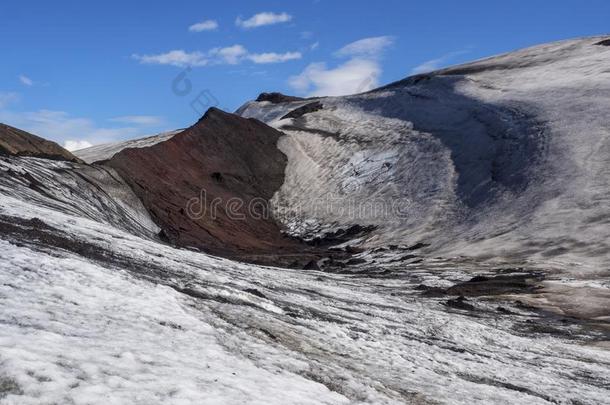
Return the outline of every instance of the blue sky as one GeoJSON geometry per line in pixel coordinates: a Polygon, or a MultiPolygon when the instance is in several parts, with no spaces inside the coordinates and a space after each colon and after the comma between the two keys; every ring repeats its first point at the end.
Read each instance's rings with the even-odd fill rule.
{"type": "Polygon", "coordinates": [[[301,0],[297,2],[275,1],[158,1],[108,1],[4,1],[0,6],[0,48],[3,54],[0,66],[0,121],[22,128],[71,147],[126,139],[192,125],[210,103],[231,112],[264,90],[302,95],[345,94],[397,80],[416,72],[458,63],[549,41],[609,33],[610,1],[521,1],[503,2],[481,1],[358,1],[301,0]]]}

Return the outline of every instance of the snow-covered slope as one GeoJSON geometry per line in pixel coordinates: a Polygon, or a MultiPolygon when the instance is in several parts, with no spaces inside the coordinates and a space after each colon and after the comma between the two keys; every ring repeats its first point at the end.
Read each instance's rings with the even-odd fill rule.
{"type": "Polygon", "coordinates": [[[545,266],[570,268],[571,272],[607,276],[610,253],[610,132],[607,114],[610,104],[610,49],[599,37],[543,45],[428,74],[415,76],[374,91],[353,96],[321,98],[285,103],[249,102],[238,110],[238,114],[263,120],[287,134],[278,145],[289,157],[286,181],[274,200],[277,214],[295,234],[314,233],[325,228],[351,224],[378,225],[378,230],[365,242],[367,246],[422,242],[431,243],[429,250],[441,255],[464,255],[510,261],[524,260],[545,266]],[[317,101],[324,107],[296,118],[282,118],[292,110],[317,101]]]}
{"type": "Polygon", "coordinates": [[[143,148],[148,147],[172,138],[175,135],[183,131],[182,129],[164,132],[159,134],[137,139],[119,142],[108,143],[94,146],[76,151],[72,153],[87,163],[92,163],[107,160],[113,157],[117,153],[126,148],[143,148]]]}
{"type": "MultiPolygon", "coordinates": [[[[417,284],[443,285],[468,276],[468,263],[435,260],[420,266],[401,263],[387,264],[384,271],[340,274],[252,266],[171,247],[126,232],[107,224],[6,195],[0,190],[0,340],[0,403],[7,405],[49,404],[225,404],[377,404],[604,403],[609,395],[610,352],[593,344],[583,345],[583,341],[604,339],[602,333],[561,317],[555,318],[525,306],[499,300],[467,300],[476,310],[453,308],[441,298],[420,295],[417,284]]],[[[477,267],[476,272],[497,271],[492,268],[477,267]]]]}
{"type": "Polygon", "coordinates": [[[140,236],[153,237],[159,230],[152,220],[139,199],[113,169],[100,166],[91,166],[69,162],[26,157],[14,157],[12,158],[0,158],[0,193],[37,206],[50,208],[55,211],[93,220],[140,236]]]}

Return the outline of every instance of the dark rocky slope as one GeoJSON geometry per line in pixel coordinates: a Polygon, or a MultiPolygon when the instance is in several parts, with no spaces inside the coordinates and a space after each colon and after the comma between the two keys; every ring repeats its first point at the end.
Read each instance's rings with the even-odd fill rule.
{"type": "Polygon", "coordinates": [[[0,154],[20,156],[28,156],[45,158],[57,160],[64,160],[68,161],[79,162],[80,160],[69,152],[54,142],[42,138],[22,130],[0,123],[0,154]]]}
{"type": "Polygon", "coordinates": [[[260,93],[256,100],[258,102],[267,101],[273,103],[271,104],[276,104],[285,102],[300,101],[304,100],[304,98],[286,95],[278,92],[273,92],[269,93],[260,93]]]}
{"type": "Polygon", "coordinates": [[[295,240],[284,236],[269,211],[267,202],[282,184],[287,160],[285,155],[277,149],[276,144],[282,133],[254,119],[247,119],[211,108],[196,124],[170,139],[150,147],[125,149],[105,163],[118,171],[142,201],[154,220],[162,229],[160,236],[171,243],[185,247],[194,247],[209,253],[250,261],[269,263],[295,260],[290,256],[306,254],[312,249],[295,240]]]}

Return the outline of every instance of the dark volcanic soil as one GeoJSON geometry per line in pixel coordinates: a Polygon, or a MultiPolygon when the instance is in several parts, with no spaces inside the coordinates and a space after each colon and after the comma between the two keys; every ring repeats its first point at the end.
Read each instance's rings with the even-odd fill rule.
{"type": "Polygon", "coordinates": [[[28,156],[59,160],[63,160],[77,162],[81,161],[69,152],[57,144],[34,135],[22,130],[0,123],[0,154],[20,156],[28,156]]]}
{"type": "Polygon", "coordinates": [[[193,247],[212,254],[265,264],[281,264],[284,256],[293,263],[295,254],[309,256],[315,250],[301,242],[284,236],[269,211],[268,201],[283,183],[287,157],[275,146],[282,133],[254,119],[247,119],[212,108],[193,126],[167,141],[145,148],[123,150],[105,163],[117,170],[141,199],[155,221],[163,230],[160,236],[172,244],[185,247],[193,247]]]}

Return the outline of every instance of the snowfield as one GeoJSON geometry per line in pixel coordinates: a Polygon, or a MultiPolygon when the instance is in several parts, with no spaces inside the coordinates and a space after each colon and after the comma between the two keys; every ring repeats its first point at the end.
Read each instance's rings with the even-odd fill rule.
{"type": "MultiPolygon", "coordinates": [[[[156,238],[159,230],[138,198],[116,172],[104,166],[0,155],[0,405],[58,404],[520,404],[610,404],[610,267],[610,128],[607,113],[610,106],[610,47],[597,45],[601,37],[548,44],[410,78],[364,94],[279,103],[249,102],[237,111],[241,116],[257,118],[286,133],[277,144],[288,158],[285,181],[272,200],[274,212],[289,233],[305,238],[357,224],[377,228],[355,241],[362,249],[353,265],[340,272],[275,268],[241,263],[163,244],[156,238]],[[466,294],[473,281],[516,274],[528,282],[501,294],[466,294]],[[373,201],[390,206],[398,200],[400,211],[363,210],[356,216],[346,206],[373,201]],[[287,113],[318,100],[323,107],[298,117],[282,119],[287,113]],[[457,287],[454,297],[443,293],[457,287]]],[[[170,138],[174,133],[128,143],[102,146],[74,153],[89,162],[107,159],[125,147],[144,147],[170,138]]]]}
{"type": "Polygon", "coordinates": [[[186,404],[249,403],[256,404],[281,403],[315,404],[347,403],[346,398],[330,391],[324,386],[277,367],[262,368],[238,353],[232,353],[224,348],[217,330],[205,320],[206,316],[191,308],[179,293],[166,286],[136,280],[119,270],[112,271],[77,257],[54,257],[26,249],[15,250],[6,242],[1,243],[3,261],[2,284],[2,381],[5,386],[13,384],[15,388],[4,393],[3,403],[16,404],[58,403],[95,404],[122,403],[145,404],[186,404]]]}
{"type": "Polygon", "coordinates": [[[0,201],[0,215],[15,219],[44,218],[55,234],[91,243],[109,259],[93,260],[37,242],[22,240],[16,233],[0,245],[0,374],[3,404],[73,403],[78,404],[133,403],[137,404],[228,403],[330,403],[482,403],[602,403],[609,397],[610,353],[602,347],[583,345],[577,338],[578,326],[567,325],[565,338],[525,331],[526,324],[539,322],[532,312],[514,307],[514,316],[503,316],[494,311],[497,302],[479,302],[484,311],[474,316],[446,308],[438,299],[423,299],[412,289],[418,280],[440,284],[465,276],[455,269],[454,263],[439,262],[431,266],[396,266],[394,277],[370,277],[251,266],[162,245],[94,221],[60,213],[5,196],[0,201]],[[125,267],[121,258],[130,258],[125,267]]]}

